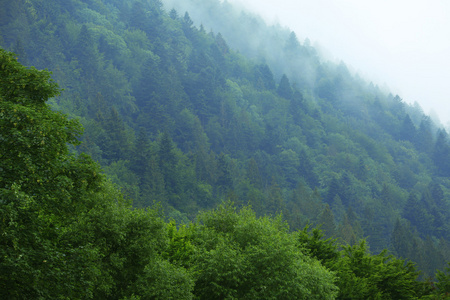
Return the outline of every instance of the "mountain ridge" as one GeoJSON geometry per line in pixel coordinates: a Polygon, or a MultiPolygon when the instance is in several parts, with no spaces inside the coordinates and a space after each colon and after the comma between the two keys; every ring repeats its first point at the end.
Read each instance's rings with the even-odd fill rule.
{"type": "Polygon", "coordinates": [[[232,7],[213,0],[197,1],[229,24],[232,32],[248,45],[245,49],[228,45],[229,34],[225,31],[207,32],[203,26],[196,27],[189,13],[180,14],[158,1],[71,1],[67,4],[22,2],[6,5],[0,26],[1,46],[17,52],[20,61],[51,70],[55,79],[66,91],[51,101],[53,107],[79,119],[85,128],[82,144],[75,150],[88,153],[101,164],[107,174],[140,207],[150,206],[155,201],[160,202],[169,216],[181,223],[193,219],[199,210],[214,207],[223,200],[230,199],[238,205],[251,204],[258,215],[283,213],[292,230],[298,229],[310,222],[350,243],[366,236],[371,250],[376,253],[386,248],[401,256],[417,262],[426,275],[431,275],[448,260],[450,180],[449,182],[450,150],[447,134],[418,108],[405,104],[400,97],[386,94],[377,87],[352,74],[345,65],[322,61],[312,46],[298,41],[295,34],[286,28],[270,27],[254,16],[233,14],[232,7]],[[251,35],[262,31],[271,38],[258,44],[251,35]],[[437,260],[430,262],[424,253],[430,253],[437,260]]]}

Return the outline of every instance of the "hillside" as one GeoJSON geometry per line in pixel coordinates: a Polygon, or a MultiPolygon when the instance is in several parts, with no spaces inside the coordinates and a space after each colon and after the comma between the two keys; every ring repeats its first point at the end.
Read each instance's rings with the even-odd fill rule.
{"type": "Polygon", "coordinates": [[[377,254],[386,248],[397,256],[416,262],[425,279],[450,260],[450,146],[447,134],[416,106],[409,106],[397,95],[392,95],[349,71],[344,63],[336,64],[321,57],[308,41],[299,41],[295,33],[279,26],[269,26],[256,16],[236,11],[231,5],[215,0],[170,2],[171,6],[164,6],[159,0],[97,0],[37,1],[0,1],[0,46],[17,54],[20,63],[53,72],[52,77],[64,91],[49,102],[53,110],[60,111],[79,121],[84,127],[80,145],[69,147],[72,153],[86,153],[99,162],[107,176],[132,200],[135,208],[150,207],[159,202],[167,218],[182,224],[194,220],[200,211],[217,207],[223,200],[231,200],[238,208],[250,204],[257,216],[282,214],[292,232],[308,224],[321,225],[326,237],[336,236],[341,242],[355,245],[364,237],[371,252],[377,254]]]}

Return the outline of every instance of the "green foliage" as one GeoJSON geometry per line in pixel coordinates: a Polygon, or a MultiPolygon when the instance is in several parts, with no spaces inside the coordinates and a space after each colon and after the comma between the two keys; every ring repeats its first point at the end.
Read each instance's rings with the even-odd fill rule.
{"type": "Polygon", "coordinates": [[[0,49],[1,60],[0,63],[0,75],[2,79],[0,83],[0,89],[3,101],[9,101],[16,104],[41,106],[51,97],[57,96],[60,92],[56,84],[50,77],[50,72],[42,71],[37,70],[33,67],[26,69],[17,61],[13,53],[9,53],[2,49],[0,49]]]}
{"type": "MultiPolygon", "coordinates": [[[[200,213],[196,222],[176,229],[175,221],[165,224],[157,209],[133,209],[118,190],[102,176],[99,167],[88,155],[75,155],[69,152],[68,145],[76,144],[80,128],[76,121],[70,121],[65,115],[51,111],[44,101],[58,91],[55,85],[40,102],[20,90],[12,94],[1,89],[1,134],[2,144],[1,179],[0,276],[1,297],[9,299],[54,299],[58,298],[109,299],[190,299],[231,298],[254,299],[334,299],[338,296],[343,299],[410,299],[418,296],[421,286],[416,280],[418,274],[413,265],[382,252],[376,255],[369,255],[364,241],[354,246],[344,246],[340,252],[332,240],[321,240],[322,233],[315,229],[310,236],[306,228],[298,233],[289,233],[289,227],[282,217],[259,217],[247,206],[238,211],[230,203],[220,205],[217,209],[200,213]]],[[[170,184],[171,197],[178,196],[175,191],[185,184],[172,171],[182,169],[179,165],[184,158],[175,147],[168,134],[164,132],[155,146],[153,166],[155,172],[161,171],[162,181],[170,184]]],[[[133,169],[146,177],[151,167],[151,146],[142,131],[135,148],[143,150],[143,154],[135,158],[133,169]]],[[[27,69],[11,59],[12,55],[2,51],[2,61],[6,69],[13,70],[2,74],[2,80],[27,77],[29,72],[36,73],[36,69],[27,69]]],[[[219,185],[231,191],[233,187],[231,162],[222,153],[217,164],[219,185]]],[[[282,192],[274,180],[269,190],[269,207],[274,212],[283,209],[282,192]]],[[[256,161],[250,161],[249,168],[250,185],[261,185],[256,161]]],[[[109,172],[122,175],[124,181],[128,170],[123,160],[109,165],[109,172]]],[[[439,271],[437,287],[440,294],[447,291],[447,275],[439,271]]],[[[350,209],[345,215],[344,224],[357,228],[355,215],[350,209]]],[[[319,220],[328,220],[334,226],[332,213],[327,204],[319,220]]],[[[48,74],[41,72],[42,76],[28,76],[33,80],[48,82],[48,74]]],[[[113,109],[111,117],[116,125],[120,124],[118,114],[113,109]]],[[[116,133],[122,131],[111,125],[107,129],[116,133]]],[[[433,194],[439,195],[439,188],[432,187],[433,194]]],[[[298,195],[305,194],[299,184],[298,195]]],[[[321,198],[313,192],[312,198],[321,198]]],[[[25,89],[28,81],[22,80],[25,89]]],[[[45,84],[36,81],[37,87],[45,84]]]]}
{"type": "Polygon", "coordinates": [[[421,283],[417,282],[417,278],[419,274],[411,262],[405,263],[405,261],[394,258],[392,255],[387,255],[385,251],[373,256],[368,254],[366,245],[363,240],[360,244],[353,246],[346,246],[343,250],[343,258],[339,261],[335,267],[339,275],[339,287],[344,299],[411,299],[418,296],[421,283]]]}
{"type": "Polygon", "coordinates": [[[245,208],[237,212],[230,204],[223,204],[216,210],[202,213],[198,218],[201,223],[197,225],[192,242],[199,250],[193,267],[196,271],[196,284],[194,292],[201,299],[215,298],[270,299],[334,299],[336,289],[333,284],[333,275],[316,261],[304,255],[298,247],[296,242],[287,231],[287,226],[279,217],[272,219],[267,217],[257,218],[252,210],[245,208]]]}
{"type": "Polygon", "coordinates": [[[302,247],[303,247],[308,251],[307,254],[321,261],[323,265],[327,266],[331,266],[333,262],[339,258],[338,247],[335,240],[331,238],[323,239],[324,235],[320,229],[316,228],[309,232],[309,227],[311,226],[307,226],[298,232],[298,239],[302,247]]]}
{"type": "Polygon", "coordinates": [[[437,281],[436,285],[437,289],[437,293],[442,296],[445,295],[449,298],[450,290],[450,264],[449,262],[449,267],[446,268],[445,272],[438,270],[436,276],[437,281]]]}
{"type": "Polygon", "coordinates": [[[327,204],[319,216],[317,221],[320,227],[323,231],[325,236],[328,238],[330,238],[336,235],[336,226],[333,213],[330,208],[328,204],[327,204]]]}
{"type": "Polygon", "coordinates": [[[339,251],[335,240],[330,239],[324,240],[322,231],[315,229],[309,232],[307,227],[298,232],[298,237],[301,244],[308,252],[309,254],[318,259],[331,270],[336,272],[337,279],[336,284],[339,289],[339,299],[415,299],[422,296],[424,284],[416,281],[419,274],[412,262],[406,262],[391,255],[387,254],[386,250],[376,255],[371,255],[368,251],[366,243],[364,240],[353,246],[341,246],[339,251]]]}
{"type": "MultiPolygon", "coordinates": [[[[1,77],[0,185],[9,191],[14,187],[21,199],[32,206],[48,209],[51,216],[41,220],[61,220],[72,213],[72,206],[81,211],[88,200],[104,180],[100,170],[85,156],[69,155],[66,143],[73,153],[86,152],[102,165],[108,177],[120,187],[125,197],[133,198],[134,207],[147,207],[159,202],[165,213],[179,220],[194,219],[199,210],[214,207],[224,199],[233,199],[238,206],[250,203],[258,216],[281,212],[293,231],[308,223],[322,224],[328,235],[353,245],[366,236],[372,253],[378,253],[389,246],[401,257],[416,261],[424,277],[431,276],[449,260],[445,245],[450,237],[449,182],[447,178],[450,159],[448,135],[417,106],[409,106],[398,96],[391,95],[351,73],[345,65],[325,62],[307,39],[302,43],[290,29],[267,25],[257,16],[239,13],[230,3],[216,0],[171,0],[173,7],[163,7],[161,1],[113,0],[69,0],[62,3],[55,1],[2,1],[0,13],[0,44],[5,49],[16,50],[19,61],[2,50],[1,77]],[[50,79],[50,73],[19,67],[24,58],[29,65],[51,69],[55,82],[50,79]],[[85,126],[85,134],[80,138],[81,129],[75,118],[85,126]],[[407,230],[395,229],[398,218],[407,230]],[[430,182],[437,184],[441,190],[429,188],[430,182]],[[415,200],[408,201],[408,195],[418,195],[415,200]],[[56,88],[55,81],[64,88],[63,92],[56,88]],[[48,107],[67,114],[51,112],[48,107]],[[354,217],[347,213],[351,207],[354,217]]],[[[239,256],[239,250],[230,247],[229,254],[239,256]]]]}
{"type": "MultiPolygon", "coordinates": [[[[3,297],[38,297],[51,298],[57,295],[90,295],[93,282],[82,280],[76,284],[77,270],[67,263],[65,257],[72,253],[88,259],[96,254],[88,250],[66,249],[59,241],[59,237],[71,220],[74,213],[79,213],[89,201],[86,196],[93,193],[100,187],[102,179],[98,168],[87,156],[71,157],[66,143],[77,143],[76,139],[81,130],[78,123],[59,113],[52,112],[45,102],[50,97],[59,94],[56,84],[49,80],[50,73],[32,68],[28,69],[19,64],[12,55],[0,49],[1,70],[0,107],[1,169],[1,181],[0,192],[2,200],[1,214],[2,274],[9,274],[1,280],[3,297]],[[70,278],[66,285],[62,284],[63,277],[70,278]],[[5,86],[8,81],[11,85],[5,86]]],[[[96,270],[91,270],[86,276],[91,276],[96,270]]]]}
{"type": "Polygon", "coordinates": [[[278,95],[279,95],[284,98],[289,99],[293,98],[292,97],[292,91],[291,86],[289,80],[286,75],[283,75],[283,76],[280,81],[280,83],[277,90],[278,95]]]}
{"type": "Polygon", "coordinates": [[[7,70],[1,74],[1,82],[14,79],[22,83],[23,91],[0,88],[2,156],[0,168],[2,172],[0,191],[1,247],[0,277],[1,297],[7,299],[28,299],[119,298],[130,297],[135,293],[147,297],[165,298],[172,297],[189,299],[193,281],[184,269],[172,265],[159,255],[167,246],[167,236],[164,224],[156,210],[133,210],[118,191],[101,176],[99,167],[86,155],[75,156],[69,153],[67,145],[77,143],[76,138],[81,130],[78,123],[59,113],[51,111],[44,101],[58,92],[56,85],[48,83],[49,73],[23,67],[10,55],[1,49],[2,70],[7,70]],[[39,99],[29,91],[29,86],[34,86],[39,99]]]}

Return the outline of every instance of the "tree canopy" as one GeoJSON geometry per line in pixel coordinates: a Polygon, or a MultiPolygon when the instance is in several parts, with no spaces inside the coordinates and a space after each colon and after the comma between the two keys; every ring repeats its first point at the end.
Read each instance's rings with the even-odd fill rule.
{"type": "MultiPolygon", "coordinates": [[[[254,256],[231,235],[202,223],[198,213],[231,201],[235,204],[237,221],[244,214],[258,226],[281,229],[278,234],[283,251],[292,247],[284,238],[306,226],[321,227],[325,236],[338,240],[336,252],[341,256],[361,255],[376,278],[348,265],[351,260],[339,260],[343,276],[381,297],[394,297],[388,287],[380,282],[384,268],[372,267],[380,262],[401,275],[398,284],[411,281],[401,263],[416,262],[420,281],[436,282],[438,269],[443,270],[450,259],[450,183],[449,179],[450,145],[446,129],[418,107],[351,72],[344,63],[329,62],[307,41],[297,39],[308,33],[295,33],[284,27],[267,25],[260,17],[240,11],[225,0],[173,0],[170,8],[158,0],[68,0],[63,3],[56,1],[1,1],[0,18],[0,98],[0,178],[2,222],[3,275],[15,270],[10,277],[1,277],[11,288],[10,299],[21,289],[30,297],[52,298],[55,294],[105,298],[158,297],[197,297],[197,293],[215,293],[219,295],[251,295],[261,283],[242,284],[242,271],[252,275],[254,256]],[[224,269],[209,269],[210,275],[196,273],[189,250],[209,252],[200,258],[204,268],[209,262],[224,269]],[[171,237],[197,232],[190,227],[202,228],[177,252],[171,237]],[[244,265],[240,269],[227,269],[219,248],[244,265]],[[214,278],[218,284],[213,292],[195,280],[214,278]],[[207,231],[217,238],[217,244],[202,245],[207,231]],[[156,285],[163,287],[178,294],[164,294],[156,285]],[[228,283],[227,271],[238,276],[228,283]],[[250,204],[255,217],[246,209],[250,204]],[[168,288],[179,283],[180,289],[168,288]]],[[[309,268],[316,261],[296,259],[313,254],[290,252],[286,260],[309,268]]],[[[308,294],[313,288],[297,285],[293,269],[285,268],[292,276],[292,290],[308,294]]],[[[264,243],[274,243],[275,237],[254,231],[264,243]]],[[[355,291],[338,280],[333,283],[350,295],[355,291]]],[[[271,254],[261,243],[253,250],[271,254]]],[[[415,288],[399,289],[409,296],[415,288]]],[[[338,278],[332,265],[324,266],[338,278]]]]}

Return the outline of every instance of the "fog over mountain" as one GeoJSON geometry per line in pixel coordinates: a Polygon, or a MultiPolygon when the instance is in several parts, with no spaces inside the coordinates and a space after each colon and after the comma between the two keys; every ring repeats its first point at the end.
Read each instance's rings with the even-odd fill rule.
{"type": "MultiPolygon", "coordinates": [[[[350,9],[350,2],[305,3],[300,8],[286,1],[266,3],[232,0],[36,0],[18,1],[0,0],[0,221],[0,275],[0,299],[361,299],[406,300],[445,299],[450,289],[450,135],[418,106],[404,103],[413,100],[395,84],[396,65],[376,38],[387,36],[393,26],[401,27],[400,17],[383,22],[350,9]],[[370,55],[379,52],[384,60],[378,61],[370,55]]],[[[398,36],[389,49],[406,60],[407,54],[394,46],[421,38],[433,51],[432,36],[415,34],[398,36]]],[[[405,66],[405,79],[421,71],[423,85],[428,74],[421,69],[422,58],[405,66]]],[[[426,99],[433,99],[433,87],[429,84],[426,99]]]]}
{"type": "MultiPolygon", "coordinates": [[[[295,0],[228,0],[228,2],[260,15],[270,24],[278,23],[295,31],[301,41],[308,38],[325,53],[329,59],[336,61],[342,60],[352,69],[380,86],[387,86],[394,94],[398,94],[408,103],[418,102],[425,112],[438,116],[443,124],[450,122],[450,91],[447,86],[450,79],[450,60],[448,56],[450,48],[450,2],[434,0],[426,2],[416,1],[390,1],[384,0],[373,2],[350,0],[319,0],[315,1],[295,0]]],[[[180,1],[166,0],[168,6],[180,1]]]]}

